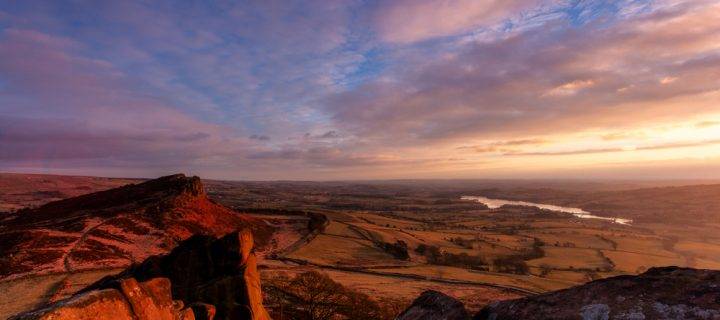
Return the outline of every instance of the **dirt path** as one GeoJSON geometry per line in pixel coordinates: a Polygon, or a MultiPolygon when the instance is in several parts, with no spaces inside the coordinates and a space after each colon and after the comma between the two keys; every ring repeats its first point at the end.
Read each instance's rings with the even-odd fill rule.
{"type": "Polygon", "coordinates": [[[39,305],[43,305],[54,302],[61,298],[71,286],[70,277],[75,270],[72,265],[70,259],[73,252],[82,245],[92,232],[114,218],[109,218],[98,221],[94,224],[90,225],[82,231],[82,233],[78,239],[65,253],[63,257],[63,264],[65,276],[59,280],[46,291],[43,296],[48,298],[42,301],[41,301],[39,305]]]}

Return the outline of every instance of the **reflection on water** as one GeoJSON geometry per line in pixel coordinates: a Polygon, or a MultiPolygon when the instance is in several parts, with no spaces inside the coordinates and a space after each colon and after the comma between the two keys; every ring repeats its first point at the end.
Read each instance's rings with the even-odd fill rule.
{"type": "Polygon", "coordinates": [[[529,206],[559,212],[569,213],[579,218],[590,219],[595,219],[611,221],[611,222],[625,225],[629,225],[632,221],[631,219],[627,219],[612,217],[607,217],[597,216],[590,213],[579,208],[565,207],[546,204],[541,204],[529,202],[498,199],[493,199],[480,196],[462,196],[460,199],[476,201],[484,204],[488,207],[492,209],[498,208],[504,205],[508,205],[529,206]]]}

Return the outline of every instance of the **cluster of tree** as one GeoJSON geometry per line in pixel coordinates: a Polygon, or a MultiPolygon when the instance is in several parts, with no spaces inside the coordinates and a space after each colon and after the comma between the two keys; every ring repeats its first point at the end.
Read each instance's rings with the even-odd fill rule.
{"type": "Polygon", "coordinates": [[[478,256],[471,256],[466,253],[455,254],[440,250],[438,247],[424,244],[420,244],[415,250],[415,252],[426,257],[429,264],[439,265],[452,266],[481,270],[487,270],[487,264],[485,260],[478,256]]]}
{"type": "Polygon", "coordinates": [[[397,259],[404,260],[408,260],[409,256],[407,243],[399,239],[396,243],[390,243],[378,241],[374,244],[397,259]]]}
{"type": "Polygon", "coordinates": [[[471,240],[465,239],[461,237],[457,237],[455,238],[450,238],[449,241],[455,244],[464,248],[471,249],[473,249],[473,240],[471,240]]]}
{"type": "Polygon", "coordinates": [[[534,239],[531,250],[528,251],[523,254],[523,259],[525,260],[529,260],[536,259],[544,257],[545,253],[543,249],[542,248],[545,244],[543,241],[537,238],[534,238],[534,239]]]}
{"type": "Polygon", "coordinates": [[[324,230],[327,225],[328,221],[327,217],[323,214],[314,212],[310,212],[306,215],[310,218],[308,222],[308,228],[311,232],[312,231],[318,230],[320,232],[324,231],[324,230]]]}
{"type": "MultiPolygon", "coordinates": [[[[541,258],[545,255],[544,250],[541,248],[546,244],[541,240],[535,237],[531,249],[521,253],[522,254],[508,256],[499,258],[493,261],[494,269],[498,272],[518,274],[529,274],[530,270],[529,267],[525,261],[541,258]]],[[[546,275],[549,271],[546,274],[543,270],[546,275]]]]}
{"type": "Polygon", "coordinates": [[[280,277],[269,279],[263,283],[263,289],[266,295],[265,305],[268,309],[273,319],[321,320],[340,319],[356,320],[365,319],[372,320],[391,319],[401,311],[405,304],[394,301],[378,301],[365,294],[349,289],[334,281],[325,274],[314,271],[299,274],[292,278],[280,277]]]}
{"type": "Polygon", "coordinates": [[[523,259],[522,256],[517,255],[508,256],[499,258],[493,261],[493,266],[495,271],[504,273],[523,274],[521,275],[529,274],[530,270],[527,264],[523,259]]]}

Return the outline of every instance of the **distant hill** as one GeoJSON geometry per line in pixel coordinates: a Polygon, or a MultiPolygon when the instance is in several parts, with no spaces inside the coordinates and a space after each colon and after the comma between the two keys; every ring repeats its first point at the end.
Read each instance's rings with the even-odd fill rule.
{"type": "Polygon", "coordinates": [[[128,266],[133,262],[141,261],[151,255],[169,252],[178,242],[196,234],[205,234],[217,236],[245,227],[251,227],[260,245],[268,239],[272,231],[264,222],[235,212],[208,199],[200,179],[179,174],[99,192],[48,203],[35,209],[24,209],[0,219],[0,279],[12,278],[27,274],[38,274],[54,272],[70,272],[78,270],[128,266]]]}
{"type": "Polygon", "coordinates": [[[110,178],[82,176],[72,176],[37,174],[0,173],[0,212],[5,211],[12,211],[30,206],[35,207],[42,205],[49,202],[105,190],[122,186],[131,183],[136,183],[144,181],[140,179],[110,178]]]}

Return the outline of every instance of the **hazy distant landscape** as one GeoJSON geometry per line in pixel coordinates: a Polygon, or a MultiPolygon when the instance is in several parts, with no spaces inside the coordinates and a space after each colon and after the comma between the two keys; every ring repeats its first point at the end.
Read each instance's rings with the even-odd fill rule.
{"type": "MultiPolygon", "coordinates": [[[[321,271],[342,285],[394,304],[407,305],[420,293],[431,288],[451,294],[462,301],[474,312],[491,301],[562,289],[597,279],[626,274],[637,274],[655,266],[683,266],[706,269],[720,269],[720,218],[717,209],[720,187],[712,184],[677,186],[648,185],[644,182],[563,182],[513,181],[497,182],[494,189],[492,181],[426,181],[304,182],[254,182],[206,181],[205,188],[211,200],[279,227],[268,244],[260,249],[260,270],[265,286],[308,271],[321,271]],[[604,220],[578,218],[571,214],[528,206],[506,205],[491,209],[476,201],[461,199],[464,194],[578,207],[600,215],[630,218],[634,222],[626,225],[604,220]],[[324,219],[319,223],[308,223],[320,216],[324,219]]],[[[140,180],[107,179],[42,175],[4,175],[0,181],[5,190],[1,195],[3,203],[14,203],[13,212],[20,207],[31,207],[74,194],[79,190],[96,191],[140,180]],[[14,190],[8,186],[19,180],[43,190],[29,198],[22,188],[14,190]]],[[[31,273],[22,280],[0,281],[0,291],[8,293],[53,283],[52,276],[31,273]]],[[[113,267],[104,270],[96,268],[74,275],[74,288],[117,270],[113,267]]],[[[4,299],[0,304],[6,310],[13,310],[16,299],[4,299]]],[[[40,302],[47,293],[27,292],[27,297],[40,302]]]]}

